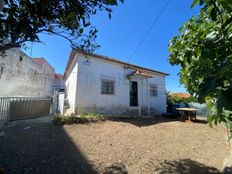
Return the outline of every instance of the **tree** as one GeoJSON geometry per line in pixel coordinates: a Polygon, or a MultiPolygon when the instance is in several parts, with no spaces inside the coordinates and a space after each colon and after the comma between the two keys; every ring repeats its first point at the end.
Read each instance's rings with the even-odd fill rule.
{"type": "Polygon", "coordinates": [[[174,37],[169,44],[169,62],[173,65],[181,65],[181,70],[179,74],[181,83],[184,84],[190,94],[197,96],[200,103],[206,102],[211,109],[211,115],[209,118],[209,122],[211,126],[220,122],[224,122],[229,129],[232,130],[232,0],[194,0],[192,6],[193,7],[197,4],[199,4],[201,8],[198,15],[189,19],[189,21],[184,23],[179,30],[179,36],[174,37]]]}
{"type": "Polygon", "coordinates": [[[82,49],[93,50],[98,46],[95,41],[97,35],[97,29],[91,25],[90,21],[90,17],[100,11],[107,11],[110,19],[112,11],[111,7],[118,5],[119,1],[123,3],[123,0],[4,0],[0,0],[0,52],[4,51],[8,49],[16,47],[20,47],[27,41],[38,42],[42,42],[39,37],[38,33],[44,32],[57,35],[62,37],[70,41],[71,45],[82,49]]]}

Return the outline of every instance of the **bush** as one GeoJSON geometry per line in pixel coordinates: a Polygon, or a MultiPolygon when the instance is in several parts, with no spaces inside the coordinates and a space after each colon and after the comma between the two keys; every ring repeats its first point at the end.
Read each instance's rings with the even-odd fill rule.
{"type": "Polygon", "coordinates": [[[179,104],[183,103],[188,105],[188,103],[193,102],[197,102],[197,98],[196,98],[192,96],[188,98],[184,98],[176,96],[168,95],[167,96],[167,111],[172,111],[173,113],[173,106],[174,108],[176,107],[175,104],[179,104]]]}
{"type": "Polygon", "coordinates": [[[61,116],[56,116],[53,121],[55,124],[59,124],[63,125],[68,124],[68,125],[73,124],[83,124],[97,122],[101,121],[105,121],[105,117],[104,119],[103,115],[91,113],[90,113],[83,115],[83,114],[79,116],[67,116],[59,115],[61,116]]]}
{"type": "Polygon", "coordinates": [[[184,103],[197,102],[197,98],[196,98],[192,96],[188,98],[183,98],[175,96],[168,95],[167,98],[167,104],[182,103],[184,103]]]}
{"type": "Polygon", "coordinates": [[[105,117],[103,115],[91,112],[83,112],[85,113],[80,113],[80,117],[83,118],[96,118],[101,119],[105,117]]]}

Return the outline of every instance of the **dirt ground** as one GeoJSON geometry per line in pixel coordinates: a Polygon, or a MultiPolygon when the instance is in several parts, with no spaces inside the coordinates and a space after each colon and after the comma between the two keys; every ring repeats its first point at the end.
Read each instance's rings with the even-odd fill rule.
{"type": "Polygon", "coordinates": [[[0,173],[34,173],[38,174],[47,173],[121,173],[129,173],[133,174],[140,173],[170,173],[193,174],[220,173],[223,165],[223,161],[229,154],[229,147],[226,141],[226,129],[222,126],[218,126],[212,129],[203,120],[193,123],[187,123],[176,120],[172,120],[163,118],[147,118],[145,119],[128,119],[114,120],[91,124],[83,125],[66,125],[64,126],[54,125],[50,122],[29,122],[13,125],[7,128],[0,137],[0,173]]]}

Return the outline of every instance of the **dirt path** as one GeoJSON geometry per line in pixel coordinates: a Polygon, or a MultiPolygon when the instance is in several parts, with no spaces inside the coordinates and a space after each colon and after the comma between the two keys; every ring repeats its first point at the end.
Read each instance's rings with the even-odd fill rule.
{"type": "Polygon", "coordinates": [[[6,173],[90,173],[110,173],[113,171],[116,173],[176,173],[218,173],[222,169],[223,161],[229,153],[229,148],[226,142],[225,129],[221,125],[212,129],[203,121],[192,124],[160,118],[155,119],[130,119],[118,120],[86,125],[74,125],[58,126],[48,122],[39,122],[15,125],[5,131],[5,136],[0,137],[0,168],[4,169],[6,173]]]}

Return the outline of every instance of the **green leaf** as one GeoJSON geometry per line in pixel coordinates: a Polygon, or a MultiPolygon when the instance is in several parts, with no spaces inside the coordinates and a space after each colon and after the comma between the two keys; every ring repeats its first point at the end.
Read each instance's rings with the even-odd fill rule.
{"type": "Polygon", "coordinates": [[[117,2],[117,0],[104,0],[104,3],[108,5],[118,5],[117,2]]]}
{"type": "Polygon", "coordinates": [[[216,116],[214,115],[209,115],[208,118],[209,125],[212,129],[213,125],[213,124],[215,121],[216,116]]]}
{"type": "Polygon", "coordinates": [[[210,10],[210,15],[213,21],[216,21],[217,19],[217,12],[215,8],[212,8],[211,12],[210,10]]]}
{"type": "Polygon", "coordinates": [[[232,134],[231,134],[228,139],[228,141],[231,141],[232,139],[232,134]]]}
{"type": "Polygon", "coordinates": [[[231,112],[232,108],[231,102],[232,96],[232,89],[227,89],[229,90],[221,90],[218,92],[217,105],[217,109],[220,114],[222,113],[223,109],[223,108],[227,110],[230,110],[231,112]]]}
{"type": "Polygon", "coordinates": [[[82,34],[84,30],[83,28],[80,28],[79,31],[80,34],[82,34]]]}
{"type": "Polygon", "coordinates": [[[191,6],[191,8],[192,8],[201,1],[199,0],[194,0],[191,6]]]}
{"type": "Polygon", "coordinates": [[[230,0],[218,0],[221,4],[228,12],[232,12],[232,1],[230,0]]]}
{"type": "Polygon", "coordinates": [[[199,4],[201,7],[204,3],[204,0],[200,0],[199,4]]]}

